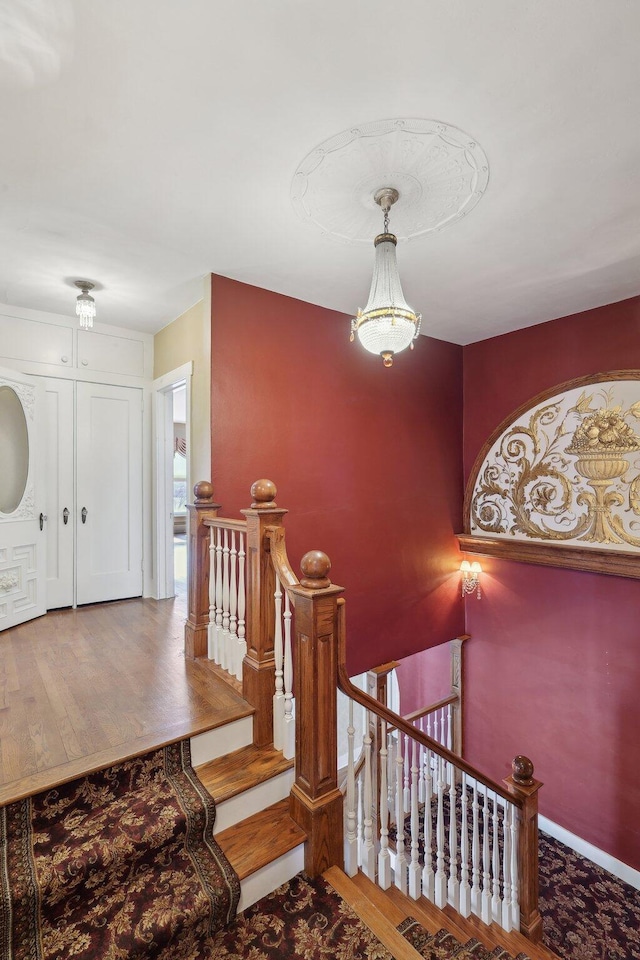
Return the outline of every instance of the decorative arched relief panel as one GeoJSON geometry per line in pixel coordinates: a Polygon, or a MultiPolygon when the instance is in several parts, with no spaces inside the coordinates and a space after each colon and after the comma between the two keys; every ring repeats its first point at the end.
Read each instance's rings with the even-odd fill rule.
{"type": "Polygon", "coordinates": [[[570,381],[536,397],[503,422],[485,444],[476,461],[467,486],[464,509],[465,533],[459,537],[461,548],[468,552],[640,578],[640,371],[621,371],[570,381]]]}

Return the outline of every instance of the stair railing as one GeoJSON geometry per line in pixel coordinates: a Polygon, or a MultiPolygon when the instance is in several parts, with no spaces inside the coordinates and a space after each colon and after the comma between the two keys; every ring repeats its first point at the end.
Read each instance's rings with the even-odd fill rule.
{"type": "MultiPolygon", "coordinates": [[[[295,664],[288,716],[295,718],[295,779],[290,798],[290,814],[306,833],[305,872],[314,877],[332,865],[360,868],[383,888],[393,882],[415,899],[423,894],[439,906],[450,905],[466,917],[473,912],[486,922],[497,921],[507,930],[517,929],[534,941],[540,940],[542,924],[538,907],[538,865],[537,796],[541,783],[533,778],[533,764],[523,756],[513,760],[511,777],[498,784],[447,748],[350,682],[346,668],[346,635],[344,590],[329,581],[330,560],[322,551],[311,551],[302,558],[299,580],[287,559],[282,521],[286,511],[276,507],[274,483],[264,480],[252,485],[252,507],[242,511],[246,519],[246,654],[243,661],[243,696],[255,706],[254,743],[273,743],[275,702],[287,698],[285,677],[295,664]],[[363,740],[364,761],[356,781],[355,749],[350,749],[346,816],[337,771],[337,689],[367,711],[363,740]],[[281,656],[276,650],[278,620],[282,619],[282,688],[276,678],[281,656]],[[291,659],[285,663],[287,630],[291,639],[291,659]]],[[[209,563],[213,529],[216,555],[222,530],[222,575],[224,583],[224,533],[241,527],[218,522],[211,484],[202,483],[195,486],[196,503],[189,506],[189,614],[185,630],[186,656],[206,656],[210,621],[209,563]]],[[[229,573],[229,635],[231,624],[231,577],[229,573]]],[[[222,633],[225,628],[224,599],[222,633]]]]}
{"type": "Polygon", "coordinates": [[[450,641],[450,694],[429,705],[404,715],[405,719],[428,736],[459,756],[463,756],[464,669],[464,644],[471,638],[467,635],[462,635],[450,641]]]}
{"type": "Polygon", "coordinates": [[[363,742],[365,761],[357,779],[355,769],[347,780],[347,821],[355,827],[345,835],[345,871],[354,874],[354,860],[364,873],[385,890],[392,883],[415,900],[423,895],[441,909],[448,905],[467,918],[473,912],[485,923],[497,922],[505,931],[518,930],[536,942],[541,937],[541,920],[538,907],[537,793],[542,783],[533,778],[533,764],[522,756],[513,760],[512,775],[500,785],[350,683],[345,667],[344,601],[339,601],[339,688],[368,711],[369,720],[363,742]],[[373,770],[379,768],[379,788],[376,798],[373,786],[373,770]],[[364,796],[364,804],[353,803],[356,796],[364,796]],[[376,743],[376,727],[382,731],[376,743]]]}

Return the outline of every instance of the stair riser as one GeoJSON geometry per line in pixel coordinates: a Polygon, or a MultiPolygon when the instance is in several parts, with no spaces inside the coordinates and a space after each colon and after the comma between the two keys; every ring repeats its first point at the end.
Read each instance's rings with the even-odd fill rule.
{"type": "Polygon", "coordinates": [[[253,718],[249,716],[224,725],[195,736],[191,738],[191,749],[192,765],[196,767],[253,743],[253,718]]]}
{"type": "Polygon", "coordinates": [[[304,869],[304,844],[300,844],[276,860],[261,868],[241,881],[241,895],[238,910],[239,912],[244,910],[263,897],[270,893],[304,869]]]}
{"type": "Polygon", "coordinates": [[[294,770],[290,769],[227,800],[216,803],[216,818],[215,833],[220,832],[265,809],[278,801],[288,797],[294,781],[294,770]]]}

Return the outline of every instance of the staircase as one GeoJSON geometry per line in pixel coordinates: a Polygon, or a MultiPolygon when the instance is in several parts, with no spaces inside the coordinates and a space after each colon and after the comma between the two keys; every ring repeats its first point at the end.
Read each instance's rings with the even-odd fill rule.
{"type": "MultiPolygon", "coordinates": [[[[303,870],[305,833],[289,816],[289,794],[294,781],[294,764],[271,746],[258,747],[253,744],[252,716],[233,721],[192,738],[192,755],[198,777],[216,802],[216,838],[240,878],[241,892],[239,911],[243,911],[303,870]]],[[[349,878],[339,867],[330,867],[323,876],[397,960],[452,956],[459,960],[494,960],[507,960],[524,956],[533,960],[558,960],[554,953],[516,932],[506,933],[496,924],[486,925],[474,916],[465,919],[448,906],[441,910],[424,897],[414,901],[392,885],[386,892],[360,872],[349,878]],[[410,923],[410,917],[414,920],[408,932],[409,938],[400,931],[410,923]],[[411,943],[419,944],[420,952],[411,943]]]]}
{"type": "Polygon", "coordinates": [[[557,955],[540,944],[535,944],[517,932],[507,933],[495,924],[487,926],[474,917],[465,919],[450,908],[439,909],[423,897],[416,901],[403,894],[394,885],[384,892],[360,872],[350,879],[337,867],[330,867],[323,875],[397,960],[415,960],[419,957],[434,958],[454,957],[458,960],[497,958],[507,960],[524,956],[530,960],[558,960],[557,955]],[[400,931],[408,925],[409,917],[416,921],[420,935],[414,938],[420,945],[419,952],[400,931]],[[444,930],[449,937],[442,936],[444,930]]]}
{"type": "Polygon", "coordinates": [[[249,716],[226,724],[192,738],[191,745],[194,767],[199,778],[216,803],[215,837],[241,880],[240,912],[303,870],[305,833],[289,816],[289,795],[294,777],[294,762],[283,758],[282,753],[271,746],[257,747],[253,744],[253,718],[249,716]]]}

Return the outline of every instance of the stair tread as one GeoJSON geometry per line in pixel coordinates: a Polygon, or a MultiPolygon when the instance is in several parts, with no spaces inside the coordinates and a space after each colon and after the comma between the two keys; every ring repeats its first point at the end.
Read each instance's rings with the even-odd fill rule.
{"type": "Polygon", "coordinates": [[[288,760],[284,758],[281,751],[276,750],[271,746],[258,747],[252,744],[219,758],[210,761],[197,767],[196,772],[201,782],[218,803],[238,795],[244,791],[293,768],[294,764],[293,759],[288,760]]]}
{"type": "Polygon", "coordinates": [[[379,940],[392,954],[395,960],[422,960],[421,956],[398,931],[392,919],[380,911],[358,885],[338,867],[331,867],[322,875],[350,906],[362,921],[376,936],[379,940]]]}
{"type": "Polygon", "coordinates": [[[422,895],[416,902],[404,894],[396,887],[392,886],[385,892],[360,872],[352,879],[363,893],[384,910],[384,899],[405,917],[410,916],[416,919],[432,934],[443,928],[449,930],[462,945],[472,938],[478,939],[490,952],[498,946],[515,956],[519,953],[524,953],[532,960],[559,960],[556,954],[543,945],[533,943],[518,932],[505,933],[498,925],[487,926],[474,916],[465,919],[448,906],[442,911],[422,895]]]}
{"type": "Polygon", "coordinates": [[[217,834],[215,838],[241,880],[293,849],[307,839],[307,835],[293,820],[289,814],[289,799],[286,798],[217,834]]]}

